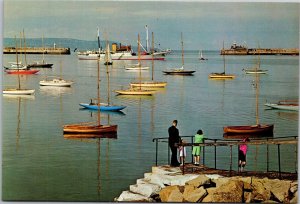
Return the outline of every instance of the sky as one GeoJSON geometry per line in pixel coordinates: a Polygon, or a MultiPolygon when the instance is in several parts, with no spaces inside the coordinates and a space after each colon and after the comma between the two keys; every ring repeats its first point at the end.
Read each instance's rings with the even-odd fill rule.
{"type": "Polygon", "coordinates": [[[3,7],[3,37],[12,37],[18,35],[24,28],[27,38],[42,38],[70,38],[84,40],[97,40],[97,26],[100,30],[100,38],[128,44],[136,45],[138,32],[140,34],[142,44],[146,46],[146,24],[149,30],[149,41],[151,46],[151,32],[154,32],[155,44],[160,44],[161,48],[181,49],[180,36],[182,31],[185,50],[217,50],[222,48],[224,40],[225,47],[230,47],[233,42],[246,45],[250,48],[259,46],[266,48],[292,48],[299,47],[299,3],[295,2],[222,2],[184,1],[111,1],[47,0],[4,0],[3,7]]]}

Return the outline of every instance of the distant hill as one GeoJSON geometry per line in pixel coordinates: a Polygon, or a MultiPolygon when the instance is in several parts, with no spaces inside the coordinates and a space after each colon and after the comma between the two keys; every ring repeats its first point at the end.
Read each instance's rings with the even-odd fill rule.
{"type": "MultiPolygon", "coordinates": [[[[77,50],[97,50],[98,48],[98,44],[97,40],[93,41],[82,40],[66,38],[44,38],[44,46],[47,47],[53,47],[55,42],[56,46],[57,47],[61,47],[70,48],[72,53],[77,47],[77,50]]],[[[42,38],[26,38],[26,47],[43,47],[42,38]]],[[[3,47],[15,47],[16,43],[14,38],[4,38],[3,41],[3,47]]],[[[101,44],[100,42],[102,48],[105,48],[105,42],[101,40],[101,44]]],[[[18,45],[20,44],[20,40],[18,37],[17,40],[18,45]]],[[[110,44],[114,43],[118,43],[119,45],[119,42],[115,42],[109,41],[110,44]]]]}

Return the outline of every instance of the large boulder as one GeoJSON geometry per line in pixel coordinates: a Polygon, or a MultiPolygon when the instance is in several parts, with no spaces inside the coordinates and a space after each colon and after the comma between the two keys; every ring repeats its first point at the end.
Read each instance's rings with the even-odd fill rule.
{"type": "Polygon", "coordinates": [[[228,182],[223,184],[215,190],[215,191],[212,195],[212,202],[235,202],[239,203],[243,202],[243,183],[242,181],[234,180],[229,180],[228,182]]]}
{"type": "Polygon", "coordinates": [[[158,185],[149,183],[139,183],[141,184],[130,185],[130,191],[136,193],[140,194],[147,197],[150,197],[154,195],[158,194],[161,189],[162,188],[158,185]]]}
{"type": "Polygon", "coordinates": [[[207,195],[207,191],[203,188],[205,187],[196,188],[192,185],[186,185],[184,190],[183,197],[183,201],[190,202],[201,202],[206,195],[207,195]]]}
{"type": "Polygon", "coordinates": [[[123,191],[119,197],[115,199],[115,201],[122,202],[151,202],[153,201],[153,199],[139,194],[133,193],[129,191],[123,191]]]}
{"type": "Polygon", "coordinates": [[[164,188],[159,192],[159,195],[162,203],[163,202],[182,202],[183,200],[183,195],[180,190],[180,187],[178,186],[168,186],[164,188]]]}
{"type": "Polygon", "coordinates": [[[252,185],[251,183],[252,189],[252,201],[258,202],[267,201],[265,200],[270,200],[271,196],[270,188],[269,187],[264,185],[265,182],[266,184],[266,181],[261,180],[263,179],[258,179],[254,178],[252,180],[252,185]]]}
{"type": "Polygon", "coordinates": [[[196,188],[197,188],[205,184],[209,184],[210,182],[210,178],[208,178],[208,177],[204,175],[201,175],[196,178],[186,182],[185,185],[191,185],[195,187],[196,188]]]}

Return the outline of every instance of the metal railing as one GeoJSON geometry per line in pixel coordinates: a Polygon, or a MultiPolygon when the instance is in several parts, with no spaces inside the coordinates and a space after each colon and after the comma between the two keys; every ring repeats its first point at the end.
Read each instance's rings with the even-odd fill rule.
{"type": "MultiPolygon", "coordinates": [[[[266,171],[268,172],[270,171],[269,167],[270,159],[270,152],[269,145],[277,145],[277,153],[278,169],[279,177],[281,177],[282,168],[281,165],[281,151],[280,147],[283,145],[291,144],[295,145],[294,149],[295,157],[295,173],[297,173],[297,152],[298,136],[279,137],[263,138],[251,138],[251,141],[243,143],[241,139],[216,139],[204,138],[204,143],[194,143],[194,136],[181,136],[181,139],[187,138],[191,139],[189,143],[183,143],[177,144],[178,148],[179,146],[188,147],[199,146],[203,147],[202,152],[202,162],[204,166],[206,157],[205,154],[206,152],[205,147],[214,147],[214,169],[217,169],[217,147],[226,146],[230,148],[230,154],[229,171],[232,172],[233,162],[233,153],[232,149],[235,145],[237,148],[240,144],[255,145],[266,145],[266,171]]],[[[158,166],[158,161],[159,143],[166,143],[167,147],[168,164],[170,164],[170,150],[168,142],[168,137],[161,137],[159,138],[155,138],[151,141],[155,142],[156,147],[155,156],[155,165],[158,166]]],[[[185,162],[183,162],[183,175],[185,167],[184,169],[185,162]]],[[[191,161],[193,164],[193,155],[191,161]]],[[[274,160],[274,155],[271,159],[274,160]]]]}

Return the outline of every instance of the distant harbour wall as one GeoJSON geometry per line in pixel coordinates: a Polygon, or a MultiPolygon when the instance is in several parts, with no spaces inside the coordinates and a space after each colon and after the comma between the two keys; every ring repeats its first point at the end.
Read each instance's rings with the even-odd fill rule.
{"type": "Polygon", "coordinates": [[[299,55],[299,49],[295,48],[286,48],[288,49],[282,48],[258,48],[260,49],[252,48],[234,49],[230,48],[232,49],[222,49],[220,54],[223,55],[299,55]]]}
{"type": "MultiPolygon", "coordinates": [[[[46,54],[57,55],[61,54],[66,55],[71,55],[70,48],[64,48],[48,47],[42,48],[44,47],[27,47],[25,48],[17,48],[17,52],[19,53],[34,54],[46,54]]],[[[5,47],[3,51],[3,54],[16,54],[16,48],[14,47],[5,47]]]]}

